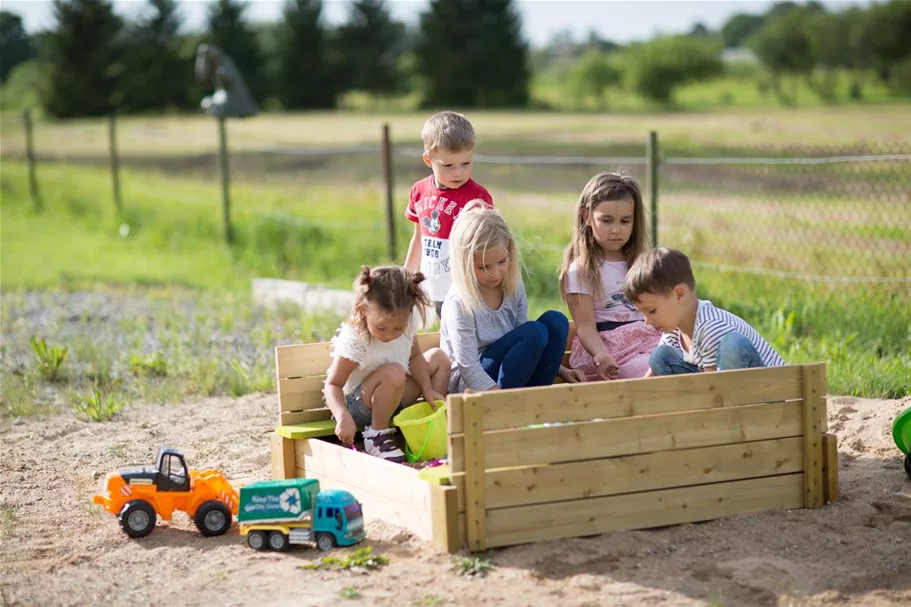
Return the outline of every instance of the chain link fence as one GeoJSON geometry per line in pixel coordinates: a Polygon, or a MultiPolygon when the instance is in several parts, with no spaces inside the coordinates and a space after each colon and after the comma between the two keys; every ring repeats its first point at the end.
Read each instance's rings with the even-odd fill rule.
{"type": "MultiPolygon", "coordinates": [[[[647,176],[654,170],[657,187],[657,243],[681,249],[689,255],[696,266],[724,271],[836,284],[911,284],[911,140],[844,146],[801,146],[733,149],[707,148],[705,155],[662,152],[659,132],[656,161],[647,156],[645,132],[641,144],[625,144],[620,155],[535,153],[549,150],[547,140],[479,143],[473,176],[488,189],[525,243],[555,264],[571,233],[572,213],[579,192],[592,175],[604,170],[628,172],[639,180],[648,205],[647,176]]],[[[119,139],[128,139],[118,155],[111,153],[109,122],[85,123],[59,125],[40,123],[36,126],[34,155],[40,188],[40,164],[50,162],[130,168],[138,173],[148,171],[187,177],[213,186],[217,185],[216,130],[193,125],[178,142],[173,129],[164,136],[131,125],[119,139]]],[[[350,146],[271,146],[249,129],[229,141],[232,177],[239,182],[373,189],[381,200],[386,190],[380,124],[376,124],[376,142],[350,146]]],[[[391,146],[392,212],[399,238],[394,258],[402,257],[412,226],[403,219],[411,184],[427,175],[419,142],[391,146]]],[[[325,201],[308,200],[304,192],[285,209],[262,211],[280,222],[344,229],[387,230],[387,202],[382,201],[355,222],[310,213],[325,201]]],[[[29,156],[22,120],[2,119],[3,157],[24,160],[29,156]]],[[[218,191],[213,189],[213,207],[218,204],[218,191]]]]}

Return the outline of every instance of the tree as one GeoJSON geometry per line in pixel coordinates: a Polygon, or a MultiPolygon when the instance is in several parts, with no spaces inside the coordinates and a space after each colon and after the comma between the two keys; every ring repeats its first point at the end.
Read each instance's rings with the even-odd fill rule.
{"type": "Polygon", "coordinates": [[[795,82],[794,91],[790,97],[781,89],[781,77],[787,75],[798,76],[810,74],[815,64],[815,58],[813,54],[813,45],[808,32],[808,12],[794,8],[767,21],[761,30],[750,39],[749,44],[762,64],[771,72],[775,91],[782,103],[791,104],[796,103],[797,91],[795,82]]]}
{"type": "Polygon", "coordinates": [[[218,0],[211,4],[208,16],[209,41],[216,45],[231,58],[243,77],[254,99],[261,104],[269,93],[268,84],[263,67],[263,57],[253,30],[246,21],[244,14],[249,5],[239,0],[218,0]]]}
{"type": "Polygon", "coordinates": [[[192,58],[183,56],[179,31],[183,19],[176,0],[148,0],[147,10],[135,23],[128,27],[127,49],[123,82],[124,106],[130,111],[136,112],[165,109],[169,107],[187,107],[191,105],[190,92],[193,75],[192,58]]]}
{"type": "Polygon", "coordinates": [[[726,48],[739,48],[755,33],[761,29],[765,20],[764,16],[747,14],[737,14],[730,18],[722,27],[720,32],[726,48]]]}
{"type": "Polygon", "coordinates": [[[881,79],[885,81],[889,80],[891,68],[911,55],[911,3],[903,0],[893,0],[889,2],[871,6],[862,19],[861,30],[858,35],[869,52],[871,60],[881,79]]]}
{"type": "Polygon", "coordinates": [[[522,39],[520,18],[512,0],[431,0],[428,10],[421,15],[419,39],[416,46],[417,70],[424,82],[423,105],[428,106],[454,106],[511,107],[522,106],[528,101],[529,91],[528,47],[522,39]]]}
{"type": "Polygon", "coordinates": [[[645,97],[663,104],[672,104],[674,90],[684,84],[713,77],[721,74],[723,66],[720,56],[720,45],[710,39],[703,39],[684,36],[657,38],[647,43],[630,48],[630,58],[632,66],[634,86],[639,93],[645,97]]]}
{"type": "Polygon", "coordinates": [[[405,29],[404,25],[392,20],[383,0],[357,0],[351,5],[348,23],[338,29],[338,43],[341,54],[344,58],[344,71],[350,78],[345,87],[366,92],[376,96],[390,95],[400,91],[404,82],[403,76],[398,69],[398,61],[404,49],[405,29]]]}
{"type": "Polygon", "coordinates": [[[34,56],[34,48],[31,40],[23,26],[21,16],[7,11],[0,11],[0,84],[5,83],[13,68],[34,56]]]}
{"type": "Polygon", "coordinates": [[[117,87],[122,66],[121,61],[123,53],[122,33],[123,27],[121,20],[114,13],[111,3],[106,0],[53,0],[55,26],[42,42],[41,50],[48,67],[48,89],[44,107],[52,115],[63,118],[81,116],[100,116],[108,113],[118,104],[117,87]]]}
{"type": "Polygon", "coordinates": [[[287,0],[284,6],[282,23],[278,31],[278,78],[276,85],[277,96],[285,108],[292,109],[325,108],[334,107],[340,86],[337,79],[332,76],[333,69],[326,33],[321,22],[322,0],[287,0]]]}
{"type": "Polygon", "coordinates": [[[622,72],[613,65],[604,54],[591,49],[571,67],[568,73],[571,88],[579,105],[585,96],[594,96],[601,107],[606,107],[606,91],[608,87],[619,85],[622,80],[622,72]]]}
{"type": "Polygon", "coordinates": [[[692,30],[689,35],[693,37],[702,38],[706,38],[711,36],[712,34],[711,30],[704,24],[699,22],[694,25],[692,30]]]}

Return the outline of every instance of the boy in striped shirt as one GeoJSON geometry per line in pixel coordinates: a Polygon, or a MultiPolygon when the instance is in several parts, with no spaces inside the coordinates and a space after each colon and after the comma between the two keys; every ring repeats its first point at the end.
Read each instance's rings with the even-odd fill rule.
{"type": "Polygon", "coordinates": [[[682,252],[659,246],[639,256],[626,277],[625,295],[645,317],[647,323],[664,333],[661,341],[650,357],[650,368],[645,376],[718,371],[759,367],[772,367],[786,365],[778,353],[743,319],[725,310],[714,307],[710,301],[698,299],[695,293],[695,280],[689,259],[682,252]]]}

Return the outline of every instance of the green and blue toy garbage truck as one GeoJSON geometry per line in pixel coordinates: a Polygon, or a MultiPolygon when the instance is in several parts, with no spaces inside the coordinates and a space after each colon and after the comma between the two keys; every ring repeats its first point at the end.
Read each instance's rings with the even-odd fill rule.
{"type": "Polygon", "coordinates": [[[315,479],[296,478],[294,479],[263,481],[244,486],[240,490],[237,518],[240,534],[247,537],[247,544],[255,550],[284,550],[291,544],[314,544],[321,550],[325,551],[335,547],[349,547],[365,538],[365,531],[361,505],[348,491],[334,490],[320,491],[319,481],[315,479]]]}

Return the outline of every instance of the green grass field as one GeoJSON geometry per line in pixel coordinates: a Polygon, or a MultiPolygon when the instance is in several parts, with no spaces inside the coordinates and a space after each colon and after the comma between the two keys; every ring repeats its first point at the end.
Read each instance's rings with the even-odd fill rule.
{"type": "MultiPolygon", "coordinates": [[[[286,277],[347,289],[360,264],[387,262],[382,189],[359,184],[237,183],[231,191],[236,242],[229,248],[223,241],[217,184],[129,171],[123,175],[125,212],[117,213],[111,200],[109,174],[101,169],[45,164],[39,168],[44,210],[36,213],[29,199],[25,166],[6,160],[0,179],[2,222],[0,226],[0,287],[3,291],[112,288],[141,286],[150,290],[186,289],[206,294],[225,292],[246,295],[255,276],[286,277]]],[[[911,294],[907,283],[876,285],[818,285],[718,270],[702,265],[697,267],[700,295],[747,318],[790,362],[827,361],[830,392],[894,398],[911,392],[911,294]]],[[[532,313],[562,306],[555,288],[560,252],[568,237],[574,192],[533,193],[504,191],[496,194],[498,205],[523,244],[532,313]]],[[[755,225],[762,215],[730,213],[732,200],[716,202],[730,235],[719,240],[695,229],[707,220],[717,222],[715,211],[699,216],[685,213],[684,201],[670,196],[661,234],[686,250],[701,247],[705,259],[725,261],[725,247],[733,247],[745,228],[758,235],[758,249],[770,249],[783,238],[781,231],[755,225]]],[[[891,257],[860,259],[858,271],[886,276],[908,271],[894,251],[891,257]]],[[[811,247],[793,247],[787,255],[799,266],[828,263],[811,247]]],[[[874,222],[850,230],[862,247],[882,236],[874,222]]],[[[403,258],[411,228],[398,217],[398,262],[403,258]]],[[[396,199],[405,201],[408,188],[400,187],[396,199]]],[[[801,213],[796,197],[790,207],[798,217],[801,213]]]]}

